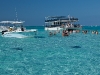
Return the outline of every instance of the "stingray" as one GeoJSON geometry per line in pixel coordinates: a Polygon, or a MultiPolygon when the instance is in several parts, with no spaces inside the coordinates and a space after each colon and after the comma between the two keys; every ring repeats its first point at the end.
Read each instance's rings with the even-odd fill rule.
{"type": "Polygon", "coordinates": [[[71,48],[82,48],[79,46],[71,46],[71,48]]]}
{"type": "Polygon", "coordinates": [[[44,38],[46,37],[40,36],[34,36],[34,38],[44,38]]]}
{"type": "Polygon", "coordinates": [[[23,48],[19,47],[14,47],[16,48],[10,48],[16,50],[21,50],[22,52],[23,48]]]}

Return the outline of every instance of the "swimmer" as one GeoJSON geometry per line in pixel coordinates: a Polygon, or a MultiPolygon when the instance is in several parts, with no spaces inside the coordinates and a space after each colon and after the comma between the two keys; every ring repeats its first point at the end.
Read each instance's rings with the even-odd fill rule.
{"type": "Polygon", "coordinates": [[[54,34],[51,32],[49,32],[49,35],[52,36],[54,34]]]}
{"type": "Polygon", "coordinates": [[[98,31],[96,31],[95,34],[98,34],[98,31]]]}
{"type": "Polygon", "coordinates": [[[92,31],[92,34],[96,33],[94,32],[96,31],[92,31]]]}
{"type": "Polygon", "coordinates": [[[56,31],[55,30],[54,35],[56,35],[56,31]]]}

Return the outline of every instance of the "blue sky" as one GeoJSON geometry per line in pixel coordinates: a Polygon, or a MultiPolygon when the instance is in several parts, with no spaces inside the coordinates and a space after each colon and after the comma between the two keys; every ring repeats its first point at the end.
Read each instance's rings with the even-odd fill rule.
{"type": "Polygon", "coordinates": [[[16,7],[18,18],[18,20],[23,20],[25,21],[25,25],[44,25],[44,18],[47,16],[68,16],[70,14],[71,16],[79,18],[79,22],[77,22],[83,25],[100,25],[100,0],[0,0],[0,21],[5,20],[12,20],[16,19],[16,15],[15,10],[16,7]]]}

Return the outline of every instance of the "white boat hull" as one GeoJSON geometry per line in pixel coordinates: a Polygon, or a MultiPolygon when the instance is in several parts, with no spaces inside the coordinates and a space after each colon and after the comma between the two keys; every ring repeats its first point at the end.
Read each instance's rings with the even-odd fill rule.
{"type": "Polygon", "coordinates": [[[64,28],[58,27],[45,27],[45,30],[62,30],[64,28]]]}
{"type": "Polygon", "coordinates": [[[10,32],[3,34],[2,37],[7,37],[20,38],[26,38],[27,36],[21,34],[13,33],[8,33],[10,32]]]}

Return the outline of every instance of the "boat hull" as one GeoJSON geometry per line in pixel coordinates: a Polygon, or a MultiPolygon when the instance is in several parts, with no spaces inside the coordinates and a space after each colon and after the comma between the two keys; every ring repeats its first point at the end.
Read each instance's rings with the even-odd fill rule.
{"type": "Polygon", "coordinates": [[[58,27],[45,27],[45,30],[62,30],[64,28],[58,27]]]}

